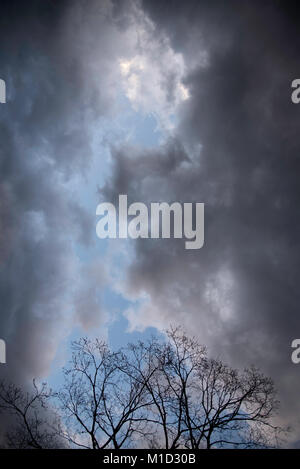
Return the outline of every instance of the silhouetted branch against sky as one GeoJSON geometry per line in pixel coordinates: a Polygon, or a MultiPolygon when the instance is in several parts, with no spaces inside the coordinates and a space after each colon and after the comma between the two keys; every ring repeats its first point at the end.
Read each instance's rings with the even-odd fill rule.
{"type": "Polygon", "coordinates": [[[140,448],[189,449],[232,447],[242,447],[259,448],[276,446],[278,434],[284,430],[272,425],[272,418],[278,410],[278,402],[272,381],[254,368],[240,372],[216,360],[209,358],[205,350],[196,339],[190,338],[180,328],[173,328],[167,331],[167,341],[151,339],[147,342],[130,343],[124,350],[112,352],[103,341],[82,338],[72,344],[73,353],[70,362],[63,371],[64,382],[58,391],[48,391],[44,383],[40,388],[33,381],[33,391],[26,392],[12,384],[0,383],[0,409],[13,415],[15,422],[6,436],[6,445],[18,448],[43,448],[60,447],[100,449],[140,448]],[[55,414],[56,419],[52,422],[44,409],[51,409],[50,417],[55,414]],[[44,410],[44,419],[40,418],[44,410]]]}

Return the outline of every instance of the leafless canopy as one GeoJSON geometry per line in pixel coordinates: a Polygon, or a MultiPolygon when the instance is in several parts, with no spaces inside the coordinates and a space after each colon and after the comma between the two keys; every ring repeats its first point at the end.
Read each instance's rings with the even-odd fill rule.
{"type": "Polygon", "coordinates": [[[65,444],[69,446],[95,449],[137,447],[174,449],[178,448],[263,447],[277,446],[280,429],[273,424],[273,418],[278,408],[274,386],[271,380],[252,367],[241,372],[231,368],[220,361],[209,358],[204,347],[195,339],[188,337],[180,328],[171,328],[166,334],[166,341],[155,339],[128,345],[126,349],[112,352],[104,342],[83,338],[72,344],[72,358],[64,373],[64,385],[55,393],[47,391],[44,384],[40,389],[35,384],[31,395],[12,385],[0,384],[0,410],[14,414],[17,425],[14,432],[6,436],[10,446],[39,448],[65,444]],[[52,415],[58,416],[54,423],[40,418],[41,412],[50,401],[52,415]]]}

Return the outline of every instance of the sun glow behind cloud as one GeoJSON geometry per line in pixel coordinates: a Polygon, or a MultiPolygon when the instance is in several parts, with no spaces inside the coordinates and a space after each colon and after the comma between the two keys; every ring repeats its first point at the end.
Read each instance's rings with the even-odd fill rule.
{"type": "Polygon", "coordinates": [[[159,40],[156,44],[154,39],[152,39],[151,46],[144,49],[142,54],[138,54],[129,59],[124,57],[119,60],[122,84],[122,89],[134,110],[143,114],[155,116],[159,126],[166,131],[171,131],[174,127],[174,117],[180,104],[185,100],[189,99],[190,95],[188,88],[183,84],[183,80],[185,71],[185,65],[182,55],[174,52],[166,43],[163,49],[159,40]],[[162,68],[161,63],[166,65],[162,68]]]}

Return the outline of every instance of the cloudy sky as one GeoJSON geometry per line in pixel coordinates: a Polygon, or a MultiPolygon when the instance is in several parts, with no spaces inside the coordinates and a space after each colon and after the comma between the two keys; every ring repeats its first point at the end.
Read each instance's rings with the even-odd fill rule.
{"type": "Polygon", "coordinates": [[[67,358],[69,340],[84,335],[105,337],[113,347],[160,332],[171,324],[181,324],[208,346],[210,353],[239,368],[253,364],[274,379],[281,402],[280,422],[293,426],[288,446],[300,446],[300,367],[291,362],[291,341],[300,337],[299,305],[300,239],[300,159],[299,106],[291,102],[291,82],[300,75],[300,37],[298,31],[296,3],[279,1],[229,1],[78,0],[68,1],[32,0],[25,3],[11,0],[0,3],[0,78],[6,81],[7,102],[0,107],[0,336],[7,343],[7,365],[0,365],[0,375],[26,385],[34,376],[58,383],[60,370],[67,358]],[[116,203],[119,194],[127,194],[129,201],[201,202],[205,203],[205,246],[198,250],[186,250],[182,239],[99,240],[96,235],[96,206],[103,201],[116,203]]]}

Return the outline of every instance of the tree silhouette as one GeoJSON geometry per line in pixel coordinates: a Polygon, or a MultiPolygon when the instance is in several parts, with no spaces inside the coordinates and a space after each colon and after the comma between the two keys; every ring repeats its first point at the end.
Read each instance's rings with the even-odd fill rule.
{"type": "Polygon", "coordinates": [[[137,382],[144,385],[151,403],[148,407],[147,421],[153,425],[154,438],[151,443],[153,447],[171,449],[183,447],[192,449],[218,447],[265,447],[275,443],[279,428],[270,423],[279,406],[272,380],[263,376],[255,367],[239,372],[227,366],[220,361],[208,358],[205,349],[195,339],[187,337],[179,328],[167,331],[168,340],[163,344],[154,340],[147,344],[141,343],[129,346],[133,356],[129,363],[129,372],[137,382]]]}
{"type": "Polygon", "coordinates": [[[123,352],[111,352],[105,343],[98,340],[92,341],[84,338],[72,344],[73,353],[70,365],[64,371],[65,381],[62,389],[57,394],[60,404],[60,410],[66,424],[66,430],[63,435],[70,443],[80,447],[102,449],[111,447],[118,449],[122,447],[132,438],[134,433],[144,432],[145,421],[143,417],[143,410],[147,404],[143,383],[138,382],[122,370],[127,368],[126,357],[123,352]]]}
{"type": "Polygon", "coordinates": [[[254,367],[240,371],[234,369],[217,360],[208,357],[206,350],[195,338],[188,337],[180,328],[172,328],[166,332],[166,340],[152,339],[148,341],[130,344],[124,349],[114,352],[102,341],[83,338],[72,343],[72,357],[64,372],[64,382],[61,388],[55,392],[47,391],[45,384],[39,389],[34,382],[32,394],[26,393],[12,384],[2,383],[0,387],[0,410],[14,415],[14,427],[6,436],[6,446],[22,448],[26,447],[37,448],[65,446],[98,449],[135,447],[142,448],[190,449],[231,447],[256,448],[278,446],[278,435],[283,431],[273,424],[273,418],[277,412],[278,404],[273,382],[254,367]]]}
{"type": "Polygon", "coordinates": [[[59,435],[59,421],[54,412],[48,412],[48,404],[52,393],[44,382],[39,388],[34,379],[31,392],[25,391],[19,387],[11,383],[0,382],[0,413],[5,415],[8,426],[5,435],[5,446],[11,448],[26,449],[24,448],[41,449],[45,448],[49,449],[62,446],[62,441],[59,435]]]}

